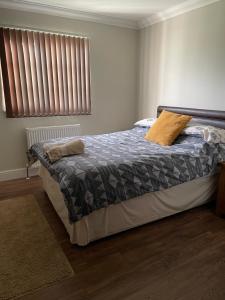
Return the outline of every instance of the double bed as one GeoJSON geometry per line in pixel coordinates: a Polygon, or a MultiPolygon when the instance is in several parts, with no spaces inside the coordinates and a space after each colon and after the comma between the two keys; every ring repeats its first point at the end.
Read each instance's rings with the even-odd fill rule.
{"type": "MultiPolygon", "coordinates": [[[[84,246],[92,241],[141,225],[160,219],[203,204],[209,201],[216,190],[217,184],[217,165],[225,156],[225,149],[204,142],[201,136],[180,136],[172,146],[164,147],[144,141],[145,128],[136,127],[131,130],[109,134],[81,137],[85,145],[85,153],[81,155],[66,157],[52,164],[48,161],[43,150],[43,143],[33,145],[31,151],[41,162],[40,175],[43,181],[44,188],[56,211],[64,224],[66,229],[69,234],[71,243],[84,246]]],[[[158,115],[164,110],[193,116],[193,121],[203,124],[211,125],[225,129],[225,112],[159,106],[158,115]]],[[[53,140],[49,143],[58,143],[58,140],[53,140]]],[[[59,140],[63,142],[69,140],[69,138],[59,140]]]]}

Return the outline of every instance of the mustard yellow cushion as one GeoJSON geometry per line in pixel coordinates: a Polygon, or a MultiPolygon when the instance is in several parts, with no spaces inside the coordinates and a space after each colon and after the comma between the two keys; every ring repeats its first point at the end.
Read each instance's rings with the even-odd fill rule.
{"type": "Polygon", "coordinates": [[[185,127],[187,123],[191,120],[192,116],[178,114],[166,111],[162,111],[162,112],[157,120],[153,125],[148,131],[145,137],[146,140],[154,142],[164,146],[168,146],[172,144],[177,137],[185,127]]]}

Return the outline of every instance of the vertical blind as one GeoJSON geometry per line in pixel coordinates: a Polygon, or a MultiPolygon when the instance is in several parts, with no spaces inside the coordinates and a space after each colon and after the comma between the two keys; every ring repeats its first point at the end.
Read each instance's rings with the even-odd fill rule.
{"type": "Polygon", "coordinates": [[[90,80],[89,38],[79,37],[17,29],[4,28],[0,28],[0,53],[2,72],[3,85],[7,117],[53,116],[60,115],[91,114],[90,80]]]}

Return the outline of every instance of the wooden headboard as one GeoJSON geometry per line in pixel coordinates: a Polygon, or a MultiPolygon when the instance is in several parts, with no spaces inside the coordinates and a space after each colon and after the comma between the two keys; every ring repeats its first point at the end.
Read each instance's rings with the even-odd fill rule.
{"type": "Polygon", "coordinates": [[[163,110],[170,111],[176,113],[182,114],[189,115],[193,116],[193,120],[197,122],[202,124],[209,125],[225,129],[225,111],[207,110],[203,109],[187,108],[178,107],[166,106],[158,106],[157,111],[157,115],[158,117],[163,110]]]}

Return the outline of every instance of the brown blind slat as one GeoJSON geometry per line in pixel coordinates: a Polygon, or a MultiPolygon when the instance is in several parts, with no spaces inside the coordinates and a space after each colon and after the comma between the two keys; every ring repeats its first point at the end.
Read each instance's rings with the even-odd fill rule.
{"type": "Polygon", "coordinates": [[[55,114],[54,97],[53,82],[52,65],[51,57],[50,40],[50,36],[48,33],[46,36],[45,34],[45,38],[46,56],[47,74],[49,89],[49,109],[50,107],[49,111],[50,115],[54,115],[55,114]]]}
{"type": "Polygon", "coordinates": [[[80,63],[81,69],[80,67],[81,73],[81,111],[86,111],[86,99],[85,82],[85,63],[84,58],[85,60],[84,49],[84,39],[81,39],[80,42],[80,63]]]}
{"type": "Polygon", "coordinates": [[[19,116],[23,116],[24,115],[23,102],[22,97],[21,84],[19,68],[18,52],[17,45],[16,36],[16,32],[11,30],[10,31],[10,36],[11,40],[10,47],[11,45],[12,62],[14,77],[15,85],[16,103],[17,108],[17,112],[19,116]]]}
{"type": "Polygon", "coordinates": [[[80,114],[81,112],[82,99],[81,82],[81,69],[80,52],[80,39],[77,39],[76,37],[76,45],[75,43],[76,51],[76,75],[77,83],[76,81],[77,93],[77,103],[78,109],[77,109],[80,114]]]}
{"type": "Polygon", "coordinates": [[[22,44],[22,34],[21,30],[18,30],[16,33],[17,46],[18,60],[19,69],[20,75],[21,93],[22,93],[21,98],[22,96],[23,114],[25,116],[29,114],[29,112],[28,96],[27,91],[27,85],[25,81],[26,76],[25,73],[25,66],[23,49],[22,44]]]}
{"type": "MultiPolygon", "coordinates": [[[[11,98],[9,80],[9,76],[7,68],[7,67],[6,48],[4,44],[4,32],[3,28],[0,28],[0,51],[1,59],[2,85],[5,103],[6,105],[6,101],[7,101],[11,98]]],[[[7,102],[8,109],[7,110],[7,116],[12,116],[13,113],[12,106],[11,100],[8,104],[7,102]]]]}
{"type": "Polygon", "coordinates": [[[86,105],[87,113],[90,113],[91,111],[91,103],[90,86],[90,61],[89,56],[90,58],[89,47],[89,40],[87,39],[85,39],[85,79],[86,97],[86,105]]]}
{"type": "Polygon", "coordinates": [[[14,116],[18,114],[17,100],[16,97],[15,81],[14,76],[13,65],[11,49],[10,36],[10,31],[10,29],[3,30],[3,36],[2,34],[4,47],[4,52],[2,56],[2,67],[3,85],[5,93],[7,115],[8,117],[11,113],[13,117],[14,116]],[[8,83],[6,84],[5,80],[6,81],[7,79],[8,83]],[[5,90],[9,88],[9,91],[5,90]]]}
{"type": "Polygon", "coordinates": [[[90,72],[89,41],[87,38],[83,38],[25,30],[21,30],[4,28],[0,28],[0,54],[2,69],[3,84],[7,116],[10,117],[20,117],[56,115],[90,114],[91,110],[90,89],[90,72]]]}
{"type": "Polygon", "coordinates": [[[64,104],[64,109],[66,114],[68,114],[68,101],[67,84],[67,74],[66,57],[65,41],[65,37],[63,36],[61,36],[61,48],[62,66],[63,84],[64,104]]]}
{"type": "Polygon", "coordinates": [[[43,94],[44,106],[45,112],[44,110],[44,115],[49,115],[50,111],[50,107],[49,92],[49,88],[47,72],[47,67],[46,54],[45,37],[43,33],[40,33],[39,36],[40,46],[40,50],[41,68],[42,75],[43,89],[43,94]]]}
{"type": "Polygon", "coordinates": [[[54,104],[54,114],[57,115],[59,111],[59,93],[58,86],[59,88],[58,81],[58,75],[56,55],[56,50],[55,35],[50,35],[50,47],[51,51],[52,67],[53,82],[54,98],[53,100],[54,104]]]}
{"type": "Polygon", "coordinates": [[[63,114],[64,112],[64,108],[63,97],[64,99],[63,90],[63,81],[62,70],[62,66],[61,49],[60,36],[57,36],[56,39],[56,53],[57,61],[58,75],[59,93],[59,114],[63,114]]]}
{"type": "Polygon", "coordinates": [[[76,53],[75,40],[71,38],[70,37],[71,54],[71,68],[72,82],[73,104],[73,110],[77,112],[78,112],[78,97],[77,86],[76,69],[76,53]]]}
{"type": "Polygon", "coordinates": [[[68,38],[67,36],[65,41],[66,43],[66,51],[67,73],[67,79],[68,85],[67,83],[68,95],[68,114],[72,114],[73,110],[73,99],[72,80],[71,60],[71,52],[69,36],[68,38]]]}
{"type": "Polygon", "coordinates": [[[34,33],[33,37],[34,41],[34,52],[36,65],[36,69],[37,83],[36,81],[38,95],[39,103],[39,115],[45,115],[45,109],[44,94],[43,79],[42,75],[41,56],[40,44],[39,33],[35,32],[34,33]]]}
{"type": "Polygon", "coordinates": [[[33,89],[32,80],[31,67],[30,52],[29,47],[28,36],[27,32],[23,32],[22,35],[22,42],[24,54],[25,70],[25,77],[24,81],[25,81],[27,86],[27,90],[29,105],[29,116],[33,116],[35,112],[34,102],[33,89]]]}
{"type": "Polygon", "coordinates": [[[34,33],[32,32],[28,32],[28,41],[30,60],[31,79],[32,81],[33,98],[34,104],[34,116],[39,116],[40,114],[40,102],[38,92],[38,86],[40,83],[36,80],[38,80],[37,75],[37,70],[35,53],[34,38],[34,33]]]}

